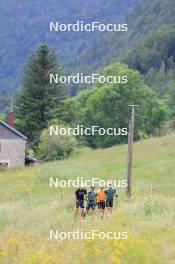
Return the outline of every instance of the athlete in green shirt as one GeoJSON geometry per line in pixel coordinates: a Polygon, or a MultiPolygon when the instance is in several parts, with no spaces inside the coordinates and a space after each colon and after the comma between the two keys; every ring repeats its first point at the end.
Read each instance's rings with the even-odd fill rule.
{"type": "Polygon", "coordinates": [[[88,203],[87,201],[86,213],[88,212],[91,207],[92,210],[92,219],[94,219],[94,214],[97,201],[97,193],[95,191],[95,187],[93,186],[91,186],[91,190],[90,190],[87,195],[87,199],[88,203]]]}
{"type": "Polygon", "coordinates": [[[105,190],[106,198],[106,205],[108,212],[112,213],[113,203],[113,202],[114,197],[115,193],[117,198],[119,196],[116,194],[116,189],[113,188],[111,183],[110,183],[108,188],[105,190]]]}

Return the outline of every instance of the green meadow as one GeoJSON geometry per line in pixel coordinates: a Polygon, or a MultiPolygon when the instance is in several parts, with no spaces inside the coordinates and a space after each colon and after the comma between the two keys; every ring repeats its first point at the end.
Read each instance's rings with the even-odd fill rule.
{"type": "Polygon", "coordinates": [[[105,213],[105,217],[102,221],[97,212],[93,222],[90,214],[86,217],[85,221],[81,221],[79,216],[75,218],[74,211],[74,194],[75,188],[50,188],[49,183],[50,177],[65,180],[71,180],[81,176],[85,179],[97,178],[121,181],[125,179],[127,156],[127,145],[116,146],[111,148],[94,150],[86,149],[73,155],[69,159],[55,162],[44,163],[34,167],[0,170],[0,263],[5,264],[44,264],[81,263],[128,264],[175,264],[175,133],[164,137],[149,139],[134,143],[134,155],[132,197],[127,199],[124,188],[118,188],[119,197],[115,202],[112,216],[105,213]],[[102,232],[127,232],[128,239],[101,239],[97,238],[89,240],[62,240],[50,239],[50,230],[57,230],[66,232],[79,230],[85,231],[98,230],[102,232]]]}

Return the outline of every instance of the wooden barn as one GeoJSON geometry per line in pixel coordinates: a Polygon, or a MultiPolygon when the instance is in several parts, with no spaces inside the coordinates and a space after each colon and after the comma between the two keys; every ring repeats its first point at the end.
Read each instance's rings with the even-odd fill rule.
{"type": "Polygon", "coordinates": [[[0,121],[0,167],[14,167],[20,165],[25,165],[25,153],[27,138],[13,127],[14,117],[12,112],[10,113],[9,114],[9,123],[3,122],[5,121],[0,121]]]}

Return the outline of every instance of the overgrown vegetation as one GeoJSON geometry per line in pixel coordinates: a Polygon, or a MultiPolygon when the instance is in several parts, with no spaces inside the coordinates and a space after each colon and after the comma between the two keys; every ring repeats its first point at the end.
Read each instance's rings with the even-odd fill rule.
{"type": "MultiPolygon", "coordinates": [[[[66,158],[75,151],[75,150],[78,145],[76,138],[74,135],[50,135],[49,133],[49,129],[44,129],[41,134],[40,139],[39,145],[36,153],[39,158],[46,161],[51,160],[58,160],[66,158]]],[[[58,121],[53,121],[52,125],[52,127],[55,123],[58,127],[67,129],[69,127],[64,124],[62,124],[58,121]]]]}

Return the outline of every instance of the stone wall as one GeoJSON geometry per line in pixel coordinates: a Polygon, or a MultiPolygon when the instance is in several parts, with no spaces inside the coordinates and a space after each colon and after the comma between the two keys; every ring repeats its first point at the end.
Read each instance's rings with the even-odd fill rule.
{"type": "Polygon", "coordinates": [[[9,167],[13,167],[19,165],[24,165],[25,163],[25,140],[21,139],[0,139],[0,163],[2,163],[4,161],[8,161],[9,165],[9,167]]]}

